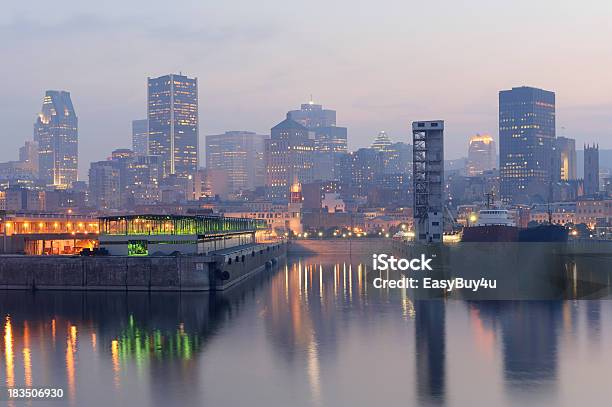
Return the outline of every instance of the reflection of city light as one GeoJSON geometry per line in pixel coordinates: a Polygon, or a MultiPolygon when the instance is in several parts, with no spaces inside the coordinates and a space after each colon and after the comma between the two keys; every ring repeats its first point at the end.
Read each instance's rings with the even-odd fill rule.
{"type": "Polygon", "coordinates": [[[119,387],[120,383],[119,378],[120,367],[119,362],[119,345],[117,340],[113,340],[111,343],[111,353],[115,385],[117,387],[119,387]]]}
{"type": "Polygon", "coordinates": [[[13,387],[15,383],[14,377],[13,346],[12,327],[10,317],[7,316],[4,328],[4,338],[5,352],[6,374],[6,381],[7,387],[13,387]]]}

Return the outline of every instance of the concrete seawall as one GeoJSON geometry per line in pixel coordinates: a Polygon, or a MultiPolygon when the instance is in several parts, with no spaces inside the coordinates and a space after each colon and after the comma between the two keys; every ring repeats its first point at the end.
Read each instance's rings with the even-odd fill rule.
{"type": "Polygon", "coordinates": [[[214,291],[227,289],[255,273],[277,262],[286,256],[286,244],[280,243],[250,246],[211,256],[145,257],[112,256],[94,257],[38,256],[0,256],[0,289],[80,290],[104,290],[179,291],[214,291]]]}

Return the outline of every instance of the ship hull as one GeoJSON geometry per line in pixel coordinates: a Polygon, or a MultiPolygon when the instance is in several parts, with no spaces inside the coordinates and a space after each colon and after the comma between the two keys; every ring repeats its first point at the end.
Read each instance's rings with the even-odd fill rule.
{"type": "Polygon", "coordinates": [[[498,225],[488,225],[486,226],[479,226],[467,227],[463,229],[462,242],[519,242],[519,230],[516,226],[498,225]]]}

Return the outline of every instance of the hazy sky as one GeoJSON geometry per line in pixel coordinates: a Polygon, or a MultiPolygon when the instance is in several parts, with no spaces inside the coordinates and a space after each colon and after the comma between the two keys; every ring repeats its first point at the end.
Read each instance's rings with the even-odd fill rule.
{"type": "Polygon", "coordinates": [[[172,1],[141,0],[119,1],[36,0],[32,2],[4,2],[0,15],[1,139],[0,160],[17,159],[17,148],[32,135],[32,126],[46,89],[70,90],[79,120],[80,174],[85,175],[90,161],[106,158],[112,149],[131,146],[131,120],[146,115],[146,78],[179,71],[199,78],[201,157],[203,157],[203,136],[229,130],[250,130],[268,134],[271,127],[283,119],[287,110],[297,108],[312,95],[315,101],[338,111],[338,124],[349,128],[349,148],[368,146],[379,130],[385,129],[393,140],[409,141],[412,120],[442,119],[446,120],[446,159],[465,155],[467,138],[475,132],[489,132],[497,139],[497,91],[526,84],[557,92],[557,134],[576,138],[579,144],[596,141],[604,148],[612,148],[612,2],[602,0],[586,2],[550,0],[508,1],[317,0],[299,1],[276,0],[172,1]]]}

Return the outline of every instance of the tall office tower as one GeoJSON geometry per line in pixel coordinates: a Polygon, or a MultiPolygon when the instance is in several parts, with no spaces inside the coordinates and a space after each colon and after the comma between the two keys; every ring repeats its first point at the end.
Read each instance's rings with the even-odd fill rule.
{"type": "Polygon", "coordinates": [[[499,123],[501,198],[506,202],[513,203],[546,202],[550,199],[550,192],[554,174],[555,106],[555,93],[548,91],[530,87],[517,87],[510,90],[499,91],[499,123]]]}
{"type": "Polygon", "coordinates": [[[149,155],[149,143],[148,120],[146,119],[139,120],[132,120],[132,149],[135,154],[139,156],[145,156],[149,155]]]}
{"type": "Polygon", "coordinates": [[[324,181],[337,180],[339,177],[339,169],[341,157],[348,152],[347,139],[347,128],[334,126],[330,127],[324,127],[316,129],[314,137],[315,151],[314,157],[315,163],[313,178],[324,181]]]}
{"type": "Polygon", "coordinates": [[[486,134],[482,135],[478,134],[470,138],[468,150],[468,157],[466,165],[466,175],[471,176],[481,175],[486,171],[490,171],[497,167],[496,162],[496,152],[495,143],[493,139],[490,135],[486,134]]]}
{"type": "Polygon", "coordinates": [[[197,78],[191,78],[178,74],[172,74],[154,78],[148,78],[148,108],[149,154],[161,156],[162,160],[163,176],[167,177],[174,174],[180,178],[187,178],[195,175],[199,165],[198,154],[199,143],[198,138],[198,95],[197,78]]]}
{"type": "Polygon", "coordinates": [[[211,170],[223,170],[227,175],[229,190],[234,193],[247,190],[252,190],[265,184],[264,141],[269,137],[246,131],[230,131],[223,134],[206,136],[206,167],[211,170]]]}
{"type": "Polygon", "coordinates": [[[295,110],[289,111],[287,117],[297,122],[310,130],[314,130],[318,128],[328,127],[332,127],[336,126],[336,111],[322,108],[322,105],[316,104],[311,101],[308,103],[302,104],[300,110],[295,110]]]}
{"type": "Polygon", "coordinates": [[[588,196],[594,195],[599,192],[599,149],[598,145],[584,145],[584,194],[588,196]]]}
{"type": "Polygon", "coordinates": [[[33,141],[26,141],[24,145],[19,150],[19,160],[22,164],[24,169],[30,172],[36,176],[38,176],[39,167],[38,152],[38,144],[33,141]]]}
{"type": "Polygon", "coordinates": [[[34,139],[38,144],[39,177],[43,183],[60,188],[67,188],[78,179],[78,120],[70,96],[70,92],[48,90],[45,95],[41,111],[38,116],[34,125],[34,139]]]}
{"type": "Polygon", "coordinates": [[[127,205],[148,205],[153,204],[161,199],[159,181],[161,177],[161,161],[159,156],[136,156],[127,164],[126,175],[126,200],[127,205]]]}
{"type": "Polygon", "coordinates": [[[377,151],[384,151],[388,149],[392,144],[392,142],[388,136],[385,131],[380,131],[371,146],[371,148],[377,151]]]}
{"type": "Polygon", "coordinates": [[[575,144],[575,140],[570,138],[562,137],[557,137],[555,141],[555,165],[556,179],[563,181],[577,180],[577,173],[576,164],[577,158],[575,144]]]}
{"type": "Polygon", "coordinates": [[[266,179],[267,194],[269,199],[288,202],[290,186],[295,183],[304,184],[313,181],[313,170],[314,162],[313,158],[314,146],[314,140],[310,139],[308,129],[299,123],[289,118],[289,113],[286,119],[275,126],[271,130],[271,138],[265,142],[266,179]]]}
{"type": "Polygon", "coordinates": [[[91,205],[98,209],[106,210],[111,209],[119,209],[121,201],[120,180],[120,171],[111,160],[107,161],[92,162],[89,171],[89,201],[91,205]]]}
{"type": "Polygon", "coordinates": [[[313,178],[321,180],[331,180],[338,179],[338,170],[340,157],[348,151],[347,144],[347,129],[344,127],[336,127],[336,110],[323,109],[322,105],[315,104],[311,100],[309,103],[301,105],[301,109],[287,112],[289,118],[301,124],[314,134],[315,148],[314,159],[315,163],[314,167],[313,178]]]}
{"type": "Polygon", "coordinates": [[[339,180],[344,184],[348,185],[355,196],[367,196],[369,191],[375,186],[377,181],[382,175],[384,171],[383,154],[371,148],[362,148],[347,154],[343,157],[342,166],[342,173],[339,180]]]}
{"type": "Polygon", "coordinates": [[[409,144],[401,142],[393,142],[389,137],[385,131],[380,131],[371,146],[372,150],[380,154],[383,164],[383,173],[388,175],[395,174],[409,174],[411,170],[412,150],[412,146],[409,144]]]}
{"type": "Polygon", "coordinates": [[[444,121],[413,122],[413,162],[414,220],[417,241],[429,243],[434,242],[442,242],[443,230],[444,230],[443,217],[444,149],[443,150],[444,139],[443,135],[444,129],[444,121]]]}

